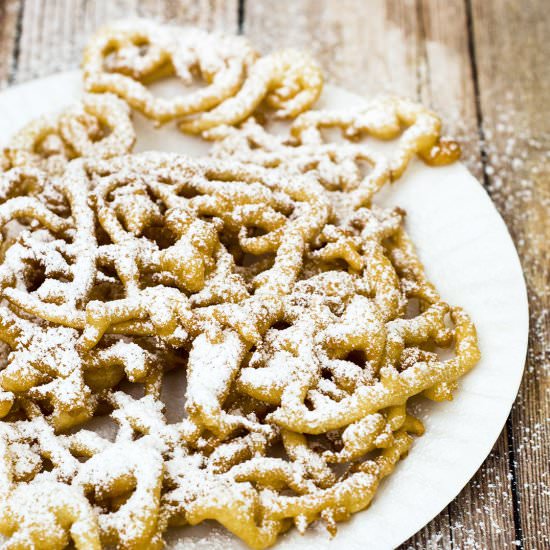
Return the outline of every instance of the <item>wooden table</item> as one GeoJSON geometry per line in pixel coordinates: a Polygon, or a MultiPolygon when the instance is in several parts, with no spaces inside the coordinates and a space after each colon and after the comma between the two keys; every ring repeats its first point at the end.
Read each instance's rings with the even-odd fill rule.
{"type": "Polygon", "coordinates": [[[529,291],[531,315],[530,345],[524,379],[516,403],[497,444],[475,477],[445,510],[401,548],[408,549],[470,548],[491,549],[519,548],[534,549],[550,548],[550,419],[548,366],[549,332],[550,147],[550,5],[541,0],[119,0],[0,0],[0,86],[7,86],[77,66],[86,37],[102,23],[134,14],[248,35],[262,51],[290,45],[311,50],[326,69],[330,81],[366,95],[389,91],[420,99],[442,115],[450,132],[462,140],[466,164],[485,186],[508,225],[521,258],[529,291]]]}

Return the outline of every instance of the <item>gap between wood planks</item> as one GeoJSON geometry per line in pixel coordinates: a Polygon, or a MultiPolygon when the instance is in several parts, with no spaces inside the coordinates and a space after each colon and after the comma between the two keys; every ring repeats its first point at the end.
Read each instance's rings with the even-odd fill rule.
{"type": "Polygon", "coordinates": [[[16,30],[12,65],[8,80],[8,84],[12,84],[15,80],[17,72],[21,48],[20,47],[22,31],[23,18],[24,6],[24,2],[21,1],[19,5],[17,16],[16,25],[16,30]]]}
{"type": "Polygon", "coordinates": [[[239,0],[238,3],[238,28],[239,34],[243,34],[244,32],[245,10],[245,4],[246,0],[239,0]]]}
{"type": "MultiPolygon", "coordinates": [[[[488,157],[486,149],[484,145],[486,143],[483,124],[483,115],[481,105],[475,38],[473,26],[473,21],[471,0],[465,0],[467,22],[468,42],[468,48],[471,67],[474,90],[475,106],[479,140],[479,145],[484,187],[488,190],[489,182],[487,170],[488,162],[488,157]]],[[[510,412],[505,424],[508,452],[508,465],[511,476],[511,485],[515,538],[519,543],[520,550],[524,550],[524,545],[519,498],[517,488],[518,486],[514,445],[512,418],[512,413],[510,412]]]]}

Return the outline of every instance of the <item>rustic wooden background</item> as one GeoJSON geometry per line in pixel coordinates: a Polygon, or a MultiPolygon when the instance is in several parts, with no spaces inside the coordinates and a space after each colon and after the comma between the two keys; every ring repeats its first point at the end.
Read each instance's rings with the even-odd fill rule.
{"type": "Polygon", "coordinates": [[[550,548],[550,420],[548,362],[549,345],[550,135],[550,5],[547,0],[108,0],[0,0],[0,88],[78,66],[82,46],[93,29],[108,21],[134,14],[248,35],[262,51],[291,45],[311,50],[328,73],[330,81],[366,95],[386,90],[420,99],[442,114],[448,131],[462,140],[466,163],[484,185],[508,225],[521,258],[529,291],[531,315],[530,345],[524,379],[515,405],[499,440],[484,465],[457,498],[440,515],[404,545],[402,549],[461,549],[550,548]]]}

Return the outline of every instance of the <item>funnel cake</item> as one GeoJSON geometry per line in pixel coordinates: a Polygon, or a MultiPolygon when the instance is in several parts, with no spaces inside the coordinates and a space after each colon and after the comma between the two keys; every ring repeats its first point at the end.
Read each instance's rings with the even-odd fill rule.
{"type": "Polygon", "coordinates": [[[278,116],[293,117],[307,109],[317,100],[322,89],[323,77],[318,65],[306,54],[294,50],[282,51],[260,58],[248,41],[241,37],[209,33],[198,29],[163,26],[146,20],[134,20],[104,28],[93,37],[85,50],[83,62],[84,84],[87,91],[97,93],[112,92],[124,100],[133,108],[160,125],[177,119],[183,132],[196,133],[221,124],[235,124],[249,117],[263,101],[275,109],[278,116]],[[157,97],[146,85],[175,76],[185,85],[192,85],[197,76],[205,85],[180,96],[169,98],[157,97]]]}
{"type": "Polygon", "coordinates": [[[0,261],[0,533],[8,538],[4,548],[162,549],[167,529],[214,519],[253,548],[267,548],[294,525],[301,533],[318,520],[335,536],[338,523],[369,506],[382,480],[391,473],[425,429],[407,404],[415,395],[437,401],[451,399],[460,379],[480,358],[474,324],[461,308],[447,304],[430,281],[405,230],[406,213],[400,208],[385,209],[372,204],[376,192],[402,175],[414,154],[433,165],[454,161],[459,147],[440,136],[440,121],[433,113],[407,100],[387,98],[348,112],[306,111],[319,95],[323,79],[315,64],[301,52],[283,51],[259,58],[245,40],[192,30],[181,32],[143,21],[103,29],[88,45],[83,65],[87,93],[80,107],[65,112],[51,123],[35,122],[14,139],[2,158],[0,178],[0,225],[3,236],[0,261]],[[216,141],[211,155],[196,159],[161,151],[128,155],[135,139],[126,104],[160,123],[176,119],[182,130],[216,141]],[[208,83],[203,89],[170,99],[154,98],[144,85],[173,74],[186,82],[197,72],[208,83]],[[286,138],[275,134],[252,117],[264,100],[280,116],[296,117],[286,138]],[[355,139],[364,135],[395,141],[391,153],[379,154],[355,139]],[[170,401],[165,394],[178,378],[185,381],[184,399],[170,401]],[[342,129],[343,139],[328,139],[325,128],[342,129]]]}

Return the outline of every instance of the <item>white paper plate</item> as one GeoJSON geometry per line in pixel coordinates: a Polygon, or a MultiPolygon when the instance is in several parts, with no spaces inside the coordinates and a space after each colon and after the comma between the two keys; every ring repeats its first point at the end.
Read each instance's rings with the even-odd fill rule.
{"type": "MultiPolygon", "coordinates": [[[[322,528],[314,528],[303,537],[294,531],[281,538],[276,548],[357,549],[389,549],[397,546],[423,527],[457,495],[480,466],[500,434],[520,384],[526,352],[528,329],[528,309],[525,285],[518,257],[505,225],[482,187],[460,163],[441,168],[431,168],[414,161],[400,181],[381,193],[381,203],[404,206],[408,213],[406,222],[428,274],[447,302],[463,306],[472,317],[478,329],[482,358],[478,366],[462,380],[453,402],[423,404],[419,413],[426,426],[426,434],[415,442],[408,457],[399,464],[394,474],[383,482],[370,508],[339,527],[338,535],[330,540],[322,528]]],[[[77,71],[52,76],[9,89],[0,94],[0,145],[5,145],[11,135],[25,123],[39,115],[55,111],[77,100],[80,94],[80,76],[77,71]]],[[[205,153],[210,146],[197,139],[181,135],[175,128],[154,129],[149,122],[137,116],[138,151],[156,149],[195,155],[205,153]]],[[[174,548],[244,548],[243,544],[216,526],[204,525],[176,530],[168,536],[168,546],[174,548]]],[[[335,108],[360,104],[364,99],[328,85],[318,106],[335,108]]],[[[169,84],[162,92],[175,92],[169,84]]]]}

